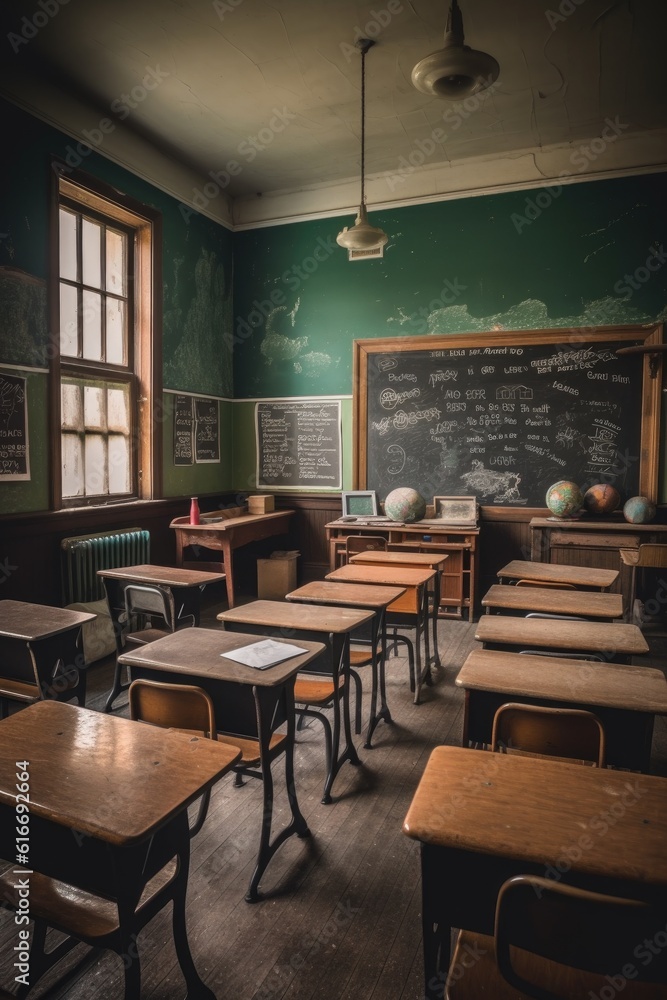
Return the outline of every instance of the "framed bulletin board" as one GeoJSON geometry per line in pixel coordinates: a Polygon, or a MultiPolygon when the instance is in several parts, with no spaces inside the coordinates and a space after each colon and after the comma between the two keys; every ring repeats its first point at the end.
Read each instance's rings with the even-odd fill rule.
{"type": "Polygon", "coordinates": [[[354,488],[376,490],[381,501],[395,487],[408,486],[418,490],[429,503],[436,496],[476,496],[480,506],[524,508],[526,515],[545,508],[546,489],[558,479],[572,480],[584,489],[597,482],[612,483],[624,497],[642,495],[657,499],[662,354],[649,348],[663,343],[663,327],[607,327],[581,330],[505,331],[459,335],[360,340],[354,343],[354,488]],[[638,353],[616,354],[618,348],[639,347],[638,353]]]}

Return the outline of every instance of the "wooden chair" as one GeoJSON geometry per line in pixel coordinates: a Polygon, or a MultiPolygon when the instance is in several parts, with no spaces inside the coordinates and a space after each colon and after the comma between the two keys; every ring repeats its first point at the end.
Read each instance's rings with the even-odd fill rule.
{"type": "Polygon", "coordinates": [[[360,534],[358,535],[348,535],[345,540],[345,564],[349,561],[350,556],[360,552],[364,552],[369,550],[384,551],[388,551],[388,542],[386,538],[382,536],[377,536],[360,534]]]}
{"type": "Polygon", "coordinates": [[[555,757],[564,760],[586,763],[591,762],[599,767],[605,766],[605,733],[602,723],[594,713],[584,710],[515,703],[508,703],[497,709],[493,721],[491,751],[496,752],[508,752],[522,755],[555,757]]]}
{"type": "MultiPolygon", "coordinates": [[[[641,625],[648,623],[643,612],[644,608],[638,608],[635,614],[635,607],[637,600],[637,569],[641,571],[643,591],[646,583],[646,569],[667,569],[667,544],[651,543],[641,544],[637,549],[620,549],[619,552],[622,566],[631,567],[631,578],[630,591],[626,616],[629,621],[641,625]]],[[[663,619],[666,612],[663,599],[663,619]]]]}
{"type": "Polygon", "coordinates": [[[461,930],[454,950],[445,989],[445,1000],[477,1000],[486,996],[493,1000],[584,1000],[618,993],[626,1000],[664,1000],[667,965],[667,950],[652,954],[649,961],[632,961],[633,977],[620,974],[625,963],[632,958],[638,941],[653,940],[658,929],[664,929],[664,917],[643,902],[588,891],[538,876],[520,875],[506,881],[500,888],[496,908],[494,937],[461,930]]]}
{"type": "MultiPolygon", "coordinates": [[[[130,718],[166,728],[198,734],[238,748],[242,755],[240,761],[232,768],[236,775],[235,785],[242,785],[241,775],[248,774],[261,778],[261,773],[254,770],[260,765],[259,746],[258,740],[216,731],[214,704],[208,693],[198,686],[138,679],[129,686],[130,718]]],[[[201,798],[198,814],[190,832],[191,838],[201,829],[207,814],[210,798],[209,790],[201,798]]],[[[273,734],[270,744],[270,760],[283,751],[284,734],[273,734]]]]}

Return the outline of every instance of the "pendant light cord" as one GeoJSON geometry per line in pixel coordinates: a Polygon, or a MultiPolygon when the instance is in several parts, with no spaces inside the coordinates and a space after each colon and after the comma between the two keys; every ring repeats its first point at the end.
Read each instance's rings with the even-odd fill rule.
{"type": "Polygon", "coordinates": [[[368,51],[375,43],[373,39],[362,38],[356,43],[361,53],[361,198],[360,205],[365,206],[365,59],[368,51]]]}
{"type": "Polygon", "coordinates": [[[365,206],[365,61],[367,48],[362,46],[361,55],[361,200],[360,204],[365,206]]]}

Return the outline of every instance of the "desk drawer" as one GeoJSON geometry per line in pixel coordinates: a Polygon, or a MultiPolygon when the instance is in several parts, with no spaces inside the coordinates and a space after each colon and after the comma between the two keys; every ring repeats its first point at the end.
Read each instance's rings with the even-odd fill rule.
{"type": "Polygon", "coordinates": [[[416,614],[420,611],[418,590],[414,587],[408,587],[403,595],[387,606],[387,613],[397,612],[416,614]]]}
{"type": "Polygon", "coordinates": [[[551,549],[573,546],[589,548],[638,548],[640,544],[640,536],[628,534],[573,532],[560,531],[552,533],[551,544],[551,549]]]}

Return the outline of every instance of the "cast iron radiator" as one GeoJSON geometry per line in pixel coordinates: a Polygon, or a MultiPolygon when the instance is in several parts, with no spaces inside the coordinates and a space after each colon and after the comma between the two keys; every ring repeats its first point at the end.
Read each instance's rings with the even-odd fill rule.
{"type": "Polygon", "coordinates": [[[150,563],[150,532],[137,528],[128,528],[109,532],[66,538],[61,541],[62,557],[62,592],[64,605],[97,601],[104,597],[103,581],[97,575],[97,570],[150,563]]]}

